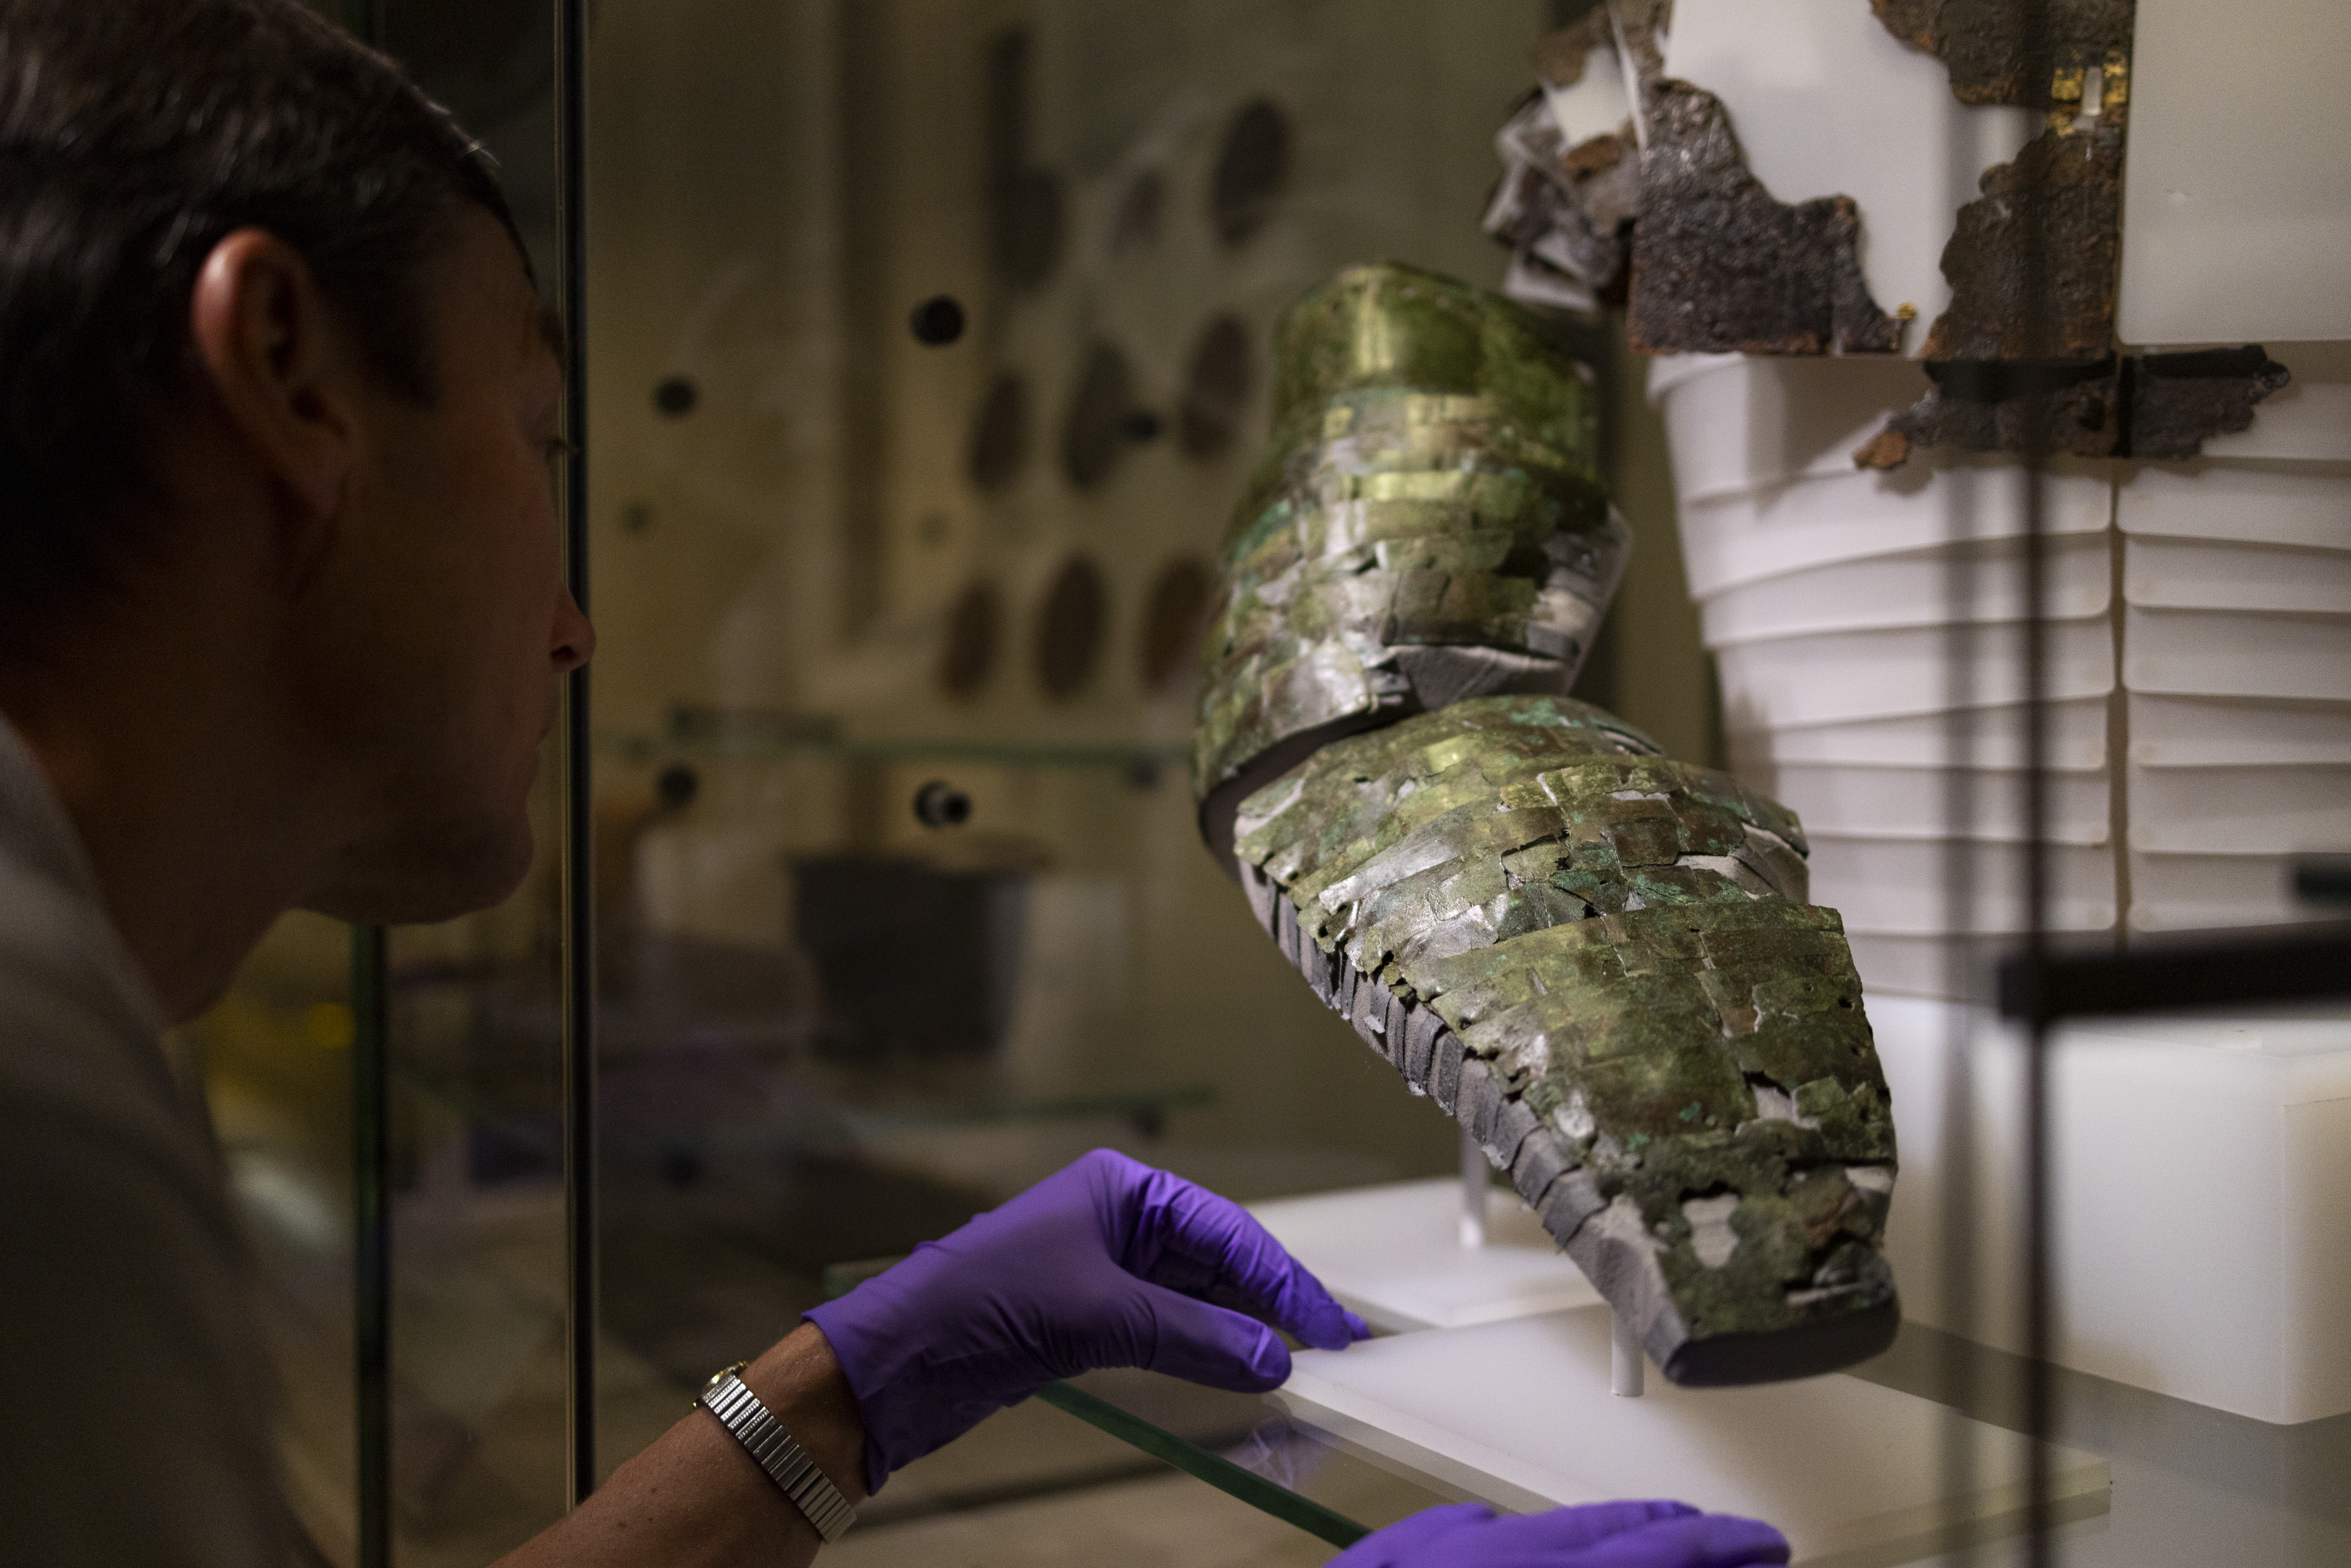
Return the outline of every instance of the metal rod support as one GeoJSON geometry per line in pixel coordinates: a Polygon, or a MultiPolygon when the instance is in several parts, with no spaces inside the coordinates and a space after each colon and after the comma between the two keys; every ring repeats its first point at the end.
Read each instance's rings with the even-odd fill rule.
{"type": "Polygon", "coordinates": [[[1611,1310],[1612,1349],[1611,1357],[1611,1392],[1625,1398],[1644,1396],[1646,1381],[1646,1354],[1643,1347],[1627,1318],[1611,1310]]]}
{"type": "Polygon", "coordinates": [[[1459,1245],[1465,1249],[1477,1250],[1486,1246],[1489,1165],[1485,1153],[1472,1134],[1465,1126],[1459,1134],[1459,1157],[1462,1186],[1462,1207],[1459,1218],[1459,1245]]]}
{"type": "MultiPolygon", "coordinates": [[[[595,955],[590,674],[584,665],[563,677],[561,1042],[566,1225],[567,1492],[574,1507],[596,1486],[597,1223],[595,955]]],[[[589,605],[586,265],[587,0],[557,0],[556,27],[561,308],[567,340],[565,430],[570,444],[564,485],[565,556],[569,591],[584,612],[589,605]]]]}
{"type": "Polygon", "coordinates": [[[358,1568],[391,1568],[390,1277],[388,1011],[386,986],[387,940],[382,926],[355,925],[351,934],[350,1002],[353,1028],[350,1062],[353,1129],[353,1246],[356,1514],[358,1568]]]}
{"type": "MultiPolygon", "coordinates": [[[[2053,1152],[2049,1102],[2049,1029],[2038,1020],[2030,1029],[2024,1071],[2023,1135],[2025,1176],[2023,1417],[2030,1441],[2026,1456],[2026,1561],[2030,1568],[2050,1568],[2053,1556],[2050,1455],[2053,1388],[2050,1366],[2054,1337],[2049,1205],[2053,1152]]],[[[2024,828],[2023,963],[2036,978],[2047,965],[2050,870],[2048,792],[2049,728],[2048,537],[2045,479],[2050,392],[2043,391],[2031,401],[2023,454],[2023,510],[2024,828]]],[[[2039,164],[2024,163],[2032,188],[2020,206],[2022,277],[2029,359],[2046,359],[2056,340],[2039,164]]],[[[2037,62],[2050,59],[2047,0],[2022,0],[2023,58],[2037,62]]]]}

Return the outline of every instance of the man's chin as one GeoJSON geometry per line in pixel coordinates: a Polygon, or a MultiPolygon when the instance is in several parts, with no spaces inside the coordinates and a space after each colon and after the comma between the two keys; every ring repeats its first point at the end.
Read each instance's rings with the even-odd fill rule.
{"type": "Polygon", "coordinates": [[[444,840],[430,845],[413,843],[351,856],[334,881],[305,900],[302,908],[358,925],[432,925],[476,913],[503,903],[525,883],[533,861],[533,844],[527,828],[519,832],[472,835],[461,846],[444,840]]]}

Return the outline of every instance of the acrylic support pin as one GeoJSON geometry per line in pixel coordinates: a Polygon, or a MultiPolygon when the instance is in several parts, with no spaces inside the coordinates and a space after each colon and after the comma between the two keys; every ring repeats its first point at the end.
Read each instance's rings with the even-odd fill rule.
{"type": "Polygon", "coordinates": [[[1625,1316],[1611,1309],[1612,1346],[1611,1354],[1611,1392],[1617,1396],[1640,1397],[1645,1394],[1646,1356],[1634,1323],[1625,1316]]]}
{"type": "Polygon", "coordinates": [[[1459,1218],[1459,1244],[1465,1250],[1481,1249],[1487,1243],[1487,1208],[1489,1180],[1489,1164],[1484,1151],[1470,1130],[1465,1125],[1459,1133],[1459,1162],[1462,1185],[1462,1208],[1459,1218]]]}

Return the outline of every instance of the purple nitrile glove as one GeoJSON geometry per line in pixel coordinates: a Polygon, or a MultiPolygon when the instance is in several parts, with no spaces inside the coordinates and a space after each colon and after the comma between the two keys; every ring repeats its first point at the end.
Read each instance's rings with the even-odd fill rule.
{"type": "Polygon", "coordinates": [[[1760,1568],[1789,1562],[1790,1546],[1779,1531],[1761,1522],[1733,1516],[1702,1514],[1684,1504],[1667,1501],[1616,1501],[1559,1509],[1540,1514],[1498,1517],[1481,1504],[1458,1504],[1433,1508],[1368,1536],[1329,1563],[1328,1568],[1760,1568]]]}
{"type": "Polygon", "coordinates": [[[1280,1385],[1291,1371],[1289,1349],[1259,1318],[1318,1348],[1339,1349],[1370,1333],[1238,1205],[1109,1150],[1098,1150],[841,1297],[804,1314],[820,1328],[846,1375],[865,1427],[869,1491],[877,1491],[889,1474],[1047,1384],[1096,1367],[1143,1367],[1232,1391],[1260,1392],[1280,1385]]]}

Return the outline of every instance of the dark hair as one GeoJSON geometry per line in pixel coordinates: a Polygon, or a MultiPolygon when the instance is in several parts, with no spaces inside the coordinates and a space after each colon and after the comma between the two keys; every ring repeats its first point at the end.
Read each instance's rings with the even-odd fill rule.
{"type": "Polygon", "coordinates": [[[127,547],[120,505],[144,483],[148,432],[182,385],[190,348],[188,309],[197,273],[218,241],[242,227],[266,229],[304,254],[324,292],[345,312],[379,372],[403,394],[429,402],[435,382],[423,276],[468,203],[514,226],[486,153],[397,69],[296,0],[0,0],[0,644],[19,641],[53,609],[108,582],[127,547]]]}

